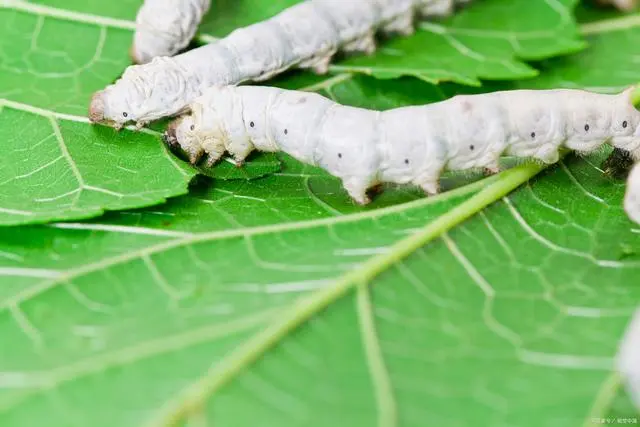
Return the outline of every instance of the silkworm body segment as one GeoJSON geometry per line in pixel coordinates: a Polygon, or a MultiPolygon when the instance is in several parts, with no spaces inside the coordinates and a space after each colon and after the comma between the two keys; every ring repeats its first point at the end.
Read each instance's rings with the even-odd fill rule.
{"type": "MultiPolygon", "coordinates": [[[[627,177],[627,186],[624,201],[624,209],[630,219],[640,225],[640,163],[636,163],[627,177]]],[[[640,383],[639,385],[639,397],[640,395],[640,383]]]]}
{"type": "Polygon", "coordinates": [[[194,163],[206,154],[208,164],[214,164],[226,150],[240,163],[253,151],[283,151],[303,162],[321,167],[342,180],[347,191],[357,203],[368,203],[367,189],[382,182],[419,185],[428,194],[437,194],[440,176],[444,170],[464,170],[482,168],[492,173],[498,171],[499,157],[504,154],[520,157],[530,157],[545,163],[553,163],[559,159],[559,149],[565,147],[585,153],[591,152],[606,142],[631,152],[635,159],[640,158],[640,114],[630,102],[630,89],[618,95],[605,95],[576,90],[509,91],[475,95],[457,96],[442,102],[421,106],[405,107],[381,112],[340,105],[317,94],[258,86],[210,88],[191,104],[191,114],[180,118],[171,124],[165,136],[167,142],[184,150],[194,163]]]}
{"type": "MultiPolygon", "coordinates": [[[[291,7],[269,19],[247,27],[238,29],[219,41],[172,57],[156,57],[149,63],[129,67],[117,82],[94,94],[89,109],[90,121],[112,125],[118,129],[131,120],[141,126],[151,121],[180,114],[192,100],[210,87],[241,83],[245,81],[262,81],[292,67],[310,68],[320,73],[326,72],[332,57],[337,51],[370,53],[375,50],[374,34],[378,31],[407,34],[413,31],[414,16],[450,15],[455,4],[468,2],[468,0],[308,0],[291,7]]],[[[194,9],[203,10],[205,3],[197,3],[204,0],[180,0],[191,3],[194,9]]],[[[167,2],[171,0],[152,0],[167,2]]]]}
{"type": "Polygon", "coordinates": [[[185,48],[194,36],[203,17],[209,9],[211,0],[145,0],[138,12],[136,19],[136,29],[130,54],[135,63],[146,63],[159,56],[171,56],[185,48]]]}

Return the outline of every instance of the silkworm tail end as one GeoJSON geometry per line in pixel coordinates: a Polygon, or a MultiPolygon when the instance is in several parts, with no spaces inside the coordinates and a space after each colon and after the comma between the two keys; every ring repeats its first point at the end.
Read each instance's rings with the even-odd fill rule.
{"type": "Polygon", "coordinates": [[[134,41],[131,46],[129,50],[129,56],[131,60],[133,63],[138,65],[143,64],[149,62],[152,58],[149,57],[141,54],[137,48],[136,45],[135,41],[134,41]]]}

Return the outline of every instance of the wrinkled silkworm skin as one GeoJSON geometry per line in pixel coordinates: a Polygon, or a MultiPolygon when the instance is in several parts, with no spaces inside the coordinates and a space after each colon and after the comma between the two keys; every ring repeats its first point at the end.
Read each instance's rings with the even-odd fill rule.
{"type": "Polygon", "coordinates": [[[640,309],[635,313],[627,330],[621,342],[617,359],[617,369],[620,374],[630,396],[636,407],[640,410],[640,309]]]}
{"type": "Polygon", "coordinates": [[[638,0],[597,0],[597,3],[604,6],[611,5],[622,11],[631,11],[635,9],[638,5],[638,0]]]}
{"type": "Polygon", "coordinates": [[[139,64],[146,63],[159,56],[172,56],[186,47],[194,36],[203,17],[209,9],[211,0],[145,0],[136,17],[136,29],[130,53],[133,61],[139,64]]]}
{"type": "Polygon", "coordinates": [[[635,159],[640,158],[640,114],[631,103],[632,88],[618,95],[606,95],[577,90],[521,90],[459,96],[441,102],[423,106],[405,107],[381,112],[339,105],[317,94],[255,86],[209,88],[191,104],[191,113],[172,123],[164,139],[173,147],[179,146],[195,164],[205,154],[208,166],[214,164],[226,150],[241,164],[253,150],[273,152],[282,151],[305,163],[321,167],[340,179],[350,196],[359,204],[368,204],[367,189],[384,182],[418,185],[428,194],[438,193],[440,176],[444,170],[465,170],[481,168],[492,174],[499,171],[499,159],[503,154],[534,159],[550,165],[558,160],[561,147],[584,153],[592,152],[608,142],[617,148],[629,151],[635,159]]]}
{"type": "MultiPolygon", "coordinates": [[[[624,201],[624,209],[630,219],[640,225],[640,163],[636,163],[634,167],[631,170],[627,179],[627,186],[624,201]]],[[[638,357],[638,366],[640,371],[640,354],[638,357]]]]}
{"type": "MultiPolygon", "coordinates": [[[[183,95],[194,97],[198,95],[199,91],[194,92],[194,87],[197,87],[198,77],[190,69],[181,67],[179,63],[168,57],[155,57],[149,65],[155,67],[156,72],[147,75],[141,68],[129,66],[118,83],[117,89],[113,91],[114,85],[108,86],[105,90],[98,92],[93,95],[89,112],[89,117],[92,122],[99,122],[107,124],[119,129],[132,119],[134,112],[144,117],[157,117],[158,112],[163,111],[169,108],[179,114],[187,111],[181,99],[170,96],[177,91],[181,91],[183,95]]],[[[145,126],[150,120],[134,120],[138,128],[145,126]]]]}
{"type": "Polygon", "coordinates": [[[120,79],[93,96],[89,109],[89,117],[92,122],[106,124],[119,128],[130,122],[137,122],[138,128],[151,121],[182,113],[190,102],[211,86],[235,85],[247,81],[262,81],[293,67],[310,68],[319,73],[325,73],[333,56],[339,51],[372,53],[375,49],[374,33],[378,32],[408,34],[412,32],[415,17],[443,16],[452,13],[456,3],[466,3],[471,0],[308,0],[291,7],[270,19],[235,31],[219,41],[172,57],[156,57],[149,63],[129,67],[120,79]]]}

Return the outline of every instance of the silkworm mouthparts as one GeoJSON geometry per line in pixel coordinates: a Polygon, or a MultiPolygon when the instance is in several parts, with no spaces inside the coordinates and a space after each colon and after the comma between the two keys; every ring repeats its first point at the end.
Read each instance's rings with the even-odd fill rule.
{"type": "Polygon", "coordinates": [[[167,130],[163,133],[161,138],[163,142],[168,148],[170,152],[171,152],[179,158],[190,163],[195,166],[199,163],[202,158],[202,152],[197,154],[191,155],[186,151],[182,148],[178,141],[176,134],[176,128],[180,121],[173,121],[168,125],[167,130]]]}
{"type": "Polygon", "coordinates": [[[175,127],[172,122],[163,134],[162,139],[165,144],[169,149],[169,150],[175,154],[182,156],[185,154],[178,142],[175,131],[175,127]]]}
{"type": "Polygon", "coordinates": [[[104,111],[104,102],[103,91],[99,91],[94,93],[91,99],[88,115],[90,122],[94,124],[100,124],[108,126],[113,128],[119,131],[124,127],[124,124],[111,120],[105,118],[104,111]]]}

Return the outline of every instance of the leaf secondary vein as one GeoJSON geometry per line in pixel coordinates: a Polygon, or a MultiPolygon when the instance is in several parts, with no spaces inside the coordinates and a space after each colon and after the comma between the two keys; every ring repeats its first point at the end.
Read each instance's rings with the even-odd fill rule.
{"type": "Polygon", "coordinates": [[[378,427],[396,427],[398,423],[397,405],[390,378],[380,346],[375,326],[375,321],[369,288],[366,283],[362,283],[357,286],[356,308],[360,325],[360,330],[368,365],[369,371],[372,378],[378,409],[378,427]]]}
{"type": "MultiPolygon", "coordinates": [[[[622,18],[618,19],[605,21],[601,21],[597,23],[583,25],[581,29],[583,34],[593,34],[601,32],[611,31],[634,27],[640,25],[640,15],[634,15],[636,16],[622,18]]],[[[345,73],[341,79],[335,82],[331,82],[325,81],[326,83],[320,82],[317,86],[319,85],[321,89],[323,88],[330,87],[339,82],[344,81],[349,79],[354,75],[345,73]]],[[[56,113],[55,116],[56,117],[77,121],[87,122],[86,118],[79,118],[78,116],[74,116],[62,117],[63,116],[56,113]],[[69,118],[67,117],[73,117],[76,119],[69,118]]],[[[30,4],[19,0],[3,0],[0,6],[10,5],[14,5],[19,3],[24,4],[30,4]]],[[[196,238],[190,236],[185,239],[178,239],[183,244],[189,244],[183,242],[186,240],[193,239],[193,241],[201,241],[200,236],[196,236],[196,238]]],[[[235,230],[234,231],[238,232],[238,235],[244,235],[252,230],[256,230],[256,234],[261,234],[255,229],[249,229],[242,232],[235,230]]],[[[343,217],[355,221],[363,218],[352,218],[356,216],[354,214],[353,216],[343,217]]],[[[230,234],[229,236],[219,236],[219,238],[234,237],[230,234]]],[[[76,12],[69,12],[69,14],[74,15],[76,12]]],[[[333,223],[343,222],[341,221],[333,221],[333,223]]],[[[109,18],[105,18],[97,17],[99,18],[109,20],[109,18]]],[[[503,181],[499,181],[496,185],[498,185],[503,181]]],[[[427,228],[433,224],[434,223],[427,225],[427,228]]],[[[275,230],[273,231],[264,231],[267,232],[276,232],[275,230]]],[[[405,208],[408,207],[405,205],[401,205],[405,208]]],[[[321,225],[320,224],[316,224],[311,226],[321,225]]],[[[215,237],[209,240],[215,240],[215,237]]],[[[2,104],[2,100],[0,100],[0,104],[2,104]]],[[[535,175],[536,172],[531,175],[531,176],[535,175]]],[[[224,385],[224,382],[219,384],[224,385]]],[[[43,7],[42,5],[37,7],[43,7]]],[[[378,210],[376,213],[380,213],[378,210]]],[[[201,240],[207,240],[206,238],[201,240]]],[[[79,274],[83,274],[81,271],[79,274]]],[[[100,24],[103,25],[108,25],[106,24],[100,24]]],[[[336,218],[331,218],[334,220],[336,218]]],[[[329,225],[331,223],[326,223],[329,225]]],[[[313,315],[314,313],[309,314],[313,315]]],[[[12,105],[6,104],[10,106],[12,105]]],[[[492,186],[486,187],[488,188],[492,186]]],[[[290,228],[293,230],[294,228],[290,228]]]]}
{"type": "Polygon", "coordinates": [[[187,247],[195,243],[220,240],[240,237],[244,238],[257,235],[285,232],[359,221],[367,219],[371,219],[406,211],[412,208],[421,207],[440,202],[456,197],[472,193],[498,180],[501,175],[490,177],[442,194],[435,197],[419,199],[415,201],[376,210],[343,216],[324,218],[316,220],[285,223],[242,229],[236,229],[188,235],[183,238],[176,238],[167,240],[155,245],[149,246],[139,250],[125,253],[93,263],[63,272],[54,279],[40,282],[9,298],[0,303],[0,311],[5,310],[13,305],[18,305],[62,283],[70,281],[75,278],[144,257],[181,247],[187,247]]]}
{"type": "Polygon", "coordinates": [[[255,362],[270,349],[275,346],[293,330],[359,285],[369,285],[374,278],[418,249],[517,188],[542,170],[544,166],[534,163],[521,165],[500,174],[497,179],[470,198],[402,240],[391,246],[388,252],[370,258],[359,267],[346,273],[330,285],[298,301],[264,329],[241,344],[226,357],[211,367],[209,371],[160,409],[159,415],[148,423],[147,427],[174,426],[193,414],[200,412],[208,397],[223,387],[248,366],[255,362]]]}
{"type": "MultiPolygon", "coordinates": [[[[46,372],[37,371],[26,373],[29,378],[28,382],[33,388],[17,393],[2,401],[0,407],[0,412],[7,411],[38,393],[48,390],[84,375],[101,372],[113,366],[120,366],[155,355],[180,350],[188,346],[237,334],[259,326],[276,316],[278,308],[272,308],[250,314],[246,316],[228,321],[222,327],[218,324],[209,324],[174,335],[169,335],[140,342],[130,346],[82,359],[69,364],[61,366],[46,372]]],[[[38,339],[32,335],[38,331],[29,330],[29,323],[19,309],[12,307],[12,313],[26,330],[24,331],[34,339],[38,339]]]]}

